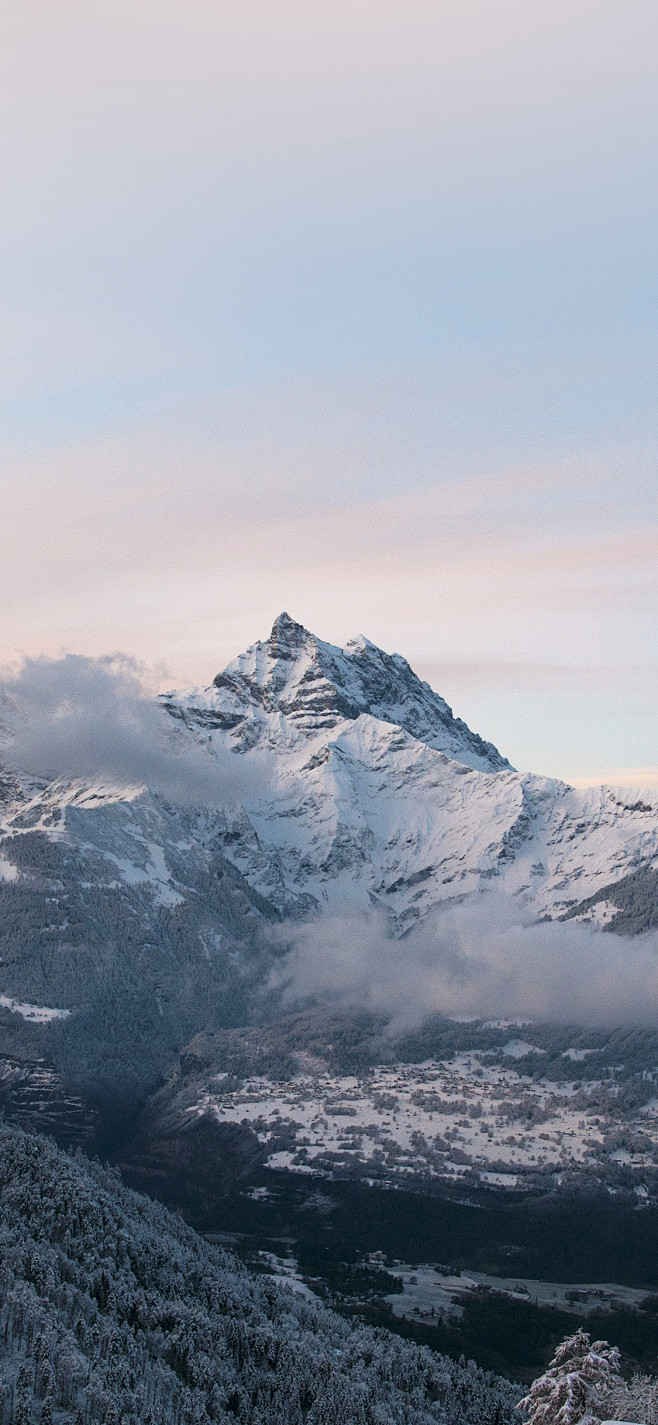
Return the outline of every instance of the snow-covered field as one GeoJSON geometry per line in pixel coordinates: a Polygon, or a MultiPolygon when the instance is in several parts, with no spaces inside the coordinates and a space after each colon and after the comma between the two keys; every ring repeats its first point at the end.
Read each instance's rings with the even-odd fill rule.
{"type": "Polygon", "coordinates": [[[575,1169],[609,1179],[609,1191],[615,1191],[615,1166],[630,1168],[639,1198],[649,1195],[642,1178],[658,1156],[658,1099],[645,1106],[632,1124],[618,1122],[615,1113],[617,1090],[615,1080],[555,1083],[518,1074],[514,1060],[530,1047],[512,1039],[506,1047],[508,1063],[494,1063],[486,1053],[466,1052],[447,1062],[387,1065],[355,1077],[303,1071],[283,1085],[258,1077],[245,1079],[239,1089],[223,1087],[227,1076],[219,1074],[189,1111],[192,1115],[213,1111],[219,1122],[248,1125],[271,1150],[266,1162],[270,1168],[310,1173],[356,1174],[365,1179],[402,1181],[414,1178],[475,1182],[493,1188],[512,1189],[527,1186],[537,1174],[556,1183],[575,1169]]]}
{"type": "MultiPolygon", "coordinates": [[[[464,1271],[430,1263],[387,1262],[382,1251],[375,1251],[364,1257],[363,1266],[382,1269],[382,1297],[395,1317],[419,1320],[448,1320],[462,1317],[468,1297],[491,1293],[520,1303],[563,1311],[585,1318],[593,1312],[612,1312],[641,1309],[647,1295],[646,1288],[635,1288],[613,1282],[556,1282],[521,1276],[503,1277],[472,1270],[464,1271]],[[402,1288],[389,1293],[385,1289],[389,1282],[385,1269],[393,1275],[402,1288]]],[[[312,1299],[318,1298],[303,1276],[292,1246],[284,1256],[269,1250],[259,1250],[248,1257],[249,1263],[275,1280],[312,1299]]],[[[234,1251],[244,1239],[239,1234],[207,1233],[207,1240],[216,1241],[234,1251]]]]}
{"type": "Polygon", "coordinates": [[[469,1271],[455,1275],[428,1264],[415,1265],[399,1264],[394,1269],[396,1276],[402,1279],[403,1291],[386,1297],[395,1316],[416,1318],[453,1317],[462,1313],[462,1299],[488,1290],[520,1302],[568,1311],[576,1315],[586,1316],[593,1311],[615,1311],[621,1309],[637,1309],[646,1297],[646,1291],[613,1283],[558,1283],[527,1278],[502,1278],[479,1272],[469,1271]]]}
{"type": "Polygon", "coordinates": [[[37,1023],[49,1023],[55,1020],[67,1018],[71,1012],[67,1009],[63,1009],[41,1006],[19,1002],[7,996],[0,995],[0,1007],[18,1014],[26,1020],[37,1023]]]}

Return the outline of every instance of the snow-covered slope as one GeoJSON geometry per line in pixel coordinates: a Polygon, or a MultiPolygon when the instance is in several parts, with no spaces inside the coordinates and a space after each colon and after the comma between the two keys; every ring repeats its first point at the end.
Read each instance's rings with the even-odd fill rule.
{"type": "MultiPolygon", "coordinates": [[[[578,791],[557,780],[516,773],[498,751],[454,718],[447,704],[397,655],[387,655],[362,638],[342,650],[321,642],[284,614],[276,620],[270,638],[239,657],[206,688],[164,695],[162,704],[180,727],[213,750],[229,748],[248,759],[252,751],[267,758],[272,780],[263,796],[251,796],[243,809],[227,813],[222,849],[254,888],[284,912],[381,905],[401,933],[443,902],[484,890],[492,883],[523,901],[530,915],[554,917],[577,914],[581,903],[658,859],[658,809],[648,800],[606,787],[578,791]]],[[[588,918],[603,923],[600,913],[587,907],[588,918]]]]}

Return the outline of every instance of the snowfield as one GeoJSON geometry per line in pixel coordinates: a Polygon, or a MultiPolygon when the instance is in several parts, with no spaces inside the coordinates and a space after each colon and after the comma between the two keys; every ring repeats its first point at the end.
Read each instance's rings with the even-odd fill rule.
{"type": "Polygon", "coordinates": [[[558,1283],[522,1277],[503,1278],[475,1271],[461,1272],[455,1275],[428,1264],[413,1265],[402,1263],[395,1266],[395,1274],[402,1279],[403,1291],[385,1297],[394,1316],[423,1319],[439,1317],[448,1320],[463,1314],[463,1302],[485,1290],[524,1303],[556,1308],[583,1317],[594,1311],[610,1312],[621,1309],[638,1309],[647,1296],[644,1290],[613,1283],[558,1283]]]}

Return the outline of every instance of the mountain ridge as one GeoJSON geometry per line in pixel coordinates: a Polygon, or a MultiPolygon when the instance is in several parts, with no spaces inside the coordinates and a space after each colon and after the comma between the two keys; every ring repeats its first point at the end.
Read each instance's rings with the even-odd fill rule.
{"type": "Polygon", "coordinates": [[[531,919],[586,918],[596,929],[644,929],[656,922],[651,899],[658,853],[658,805],[605,787],[578,790],[554,779],[516,772],[494,747],[472,732],[399,654],[385,654],[365,638],[353,639],[342,649],[318,639],[284,613],[277,618],[268,639],[251,645],[206,687],[160,695],[164,743],[195,754],[196,765],[245,767],[245,783],[240,797],[228,785],[224,802],[182,806],[144,786],[65,779],[6,778],[0,829],[0,861],[11,861],[11,841],[29,830],[79,845],[83,860],[92,847],[119,886],[138,886],[158,904],[181,905],[214,855],[232,867],[269,916],[299,919],[328,910],[381,908],[395,934],[405,934],[446,905],[498,887],[531,919]],[[624,881],[624,907],[614,905],[614,887],[624,881]],[[643,903],[638,916],[632,900],[636,890],[643,903]]]}
{"type": "Polygon", "coordinates": [[[636,797],[633,801],[602,787],[580,791],[559,780],[517,772],[496,748],[455,718],[448,704],[413,672],[404,657],[386,654],[361,636],[341,649],[318,639],[285,613],[276,618],[270,637],[249,647],[206,687],[162,695],[161,704],[182,730],[215,751],[265,755],[274,775],[270,792],[245,801],[246,819],[230,821],[228,854],[249,882],[287,914],[299,894],[319,909],[380,905],[397,933],[404,933],[448,902],[500,885],[534,918],[575,918],[581,913],[599,928],[615,928],[615,910],[606,891],[658,857],[658,809],[636,797]],[[288,910],[280,897],[286,888],[288,910]]]}

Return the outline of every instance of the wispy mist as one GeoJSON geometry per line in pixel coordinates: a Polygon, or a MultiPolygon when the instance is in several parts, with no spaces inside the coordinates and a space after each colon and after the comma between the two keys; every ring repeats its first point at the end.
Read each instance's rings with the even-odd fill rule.
{"type": "Polygon", "coordinates": [[[419,1024],[431,1012],[478,1017],[514,1017],[597,1026],[658,1025],[658,935],[622,938],[572,922],[527,924],[517,903],[494,891],[438,914],[432,921],[403,940],[392,937],[383,912],[325,918],[282,931],[292,948],[276,974],[288,1001],[312,998],[345,1008],[362,1008],[388,1015],[395,1030],[419,1024]]]}
{"type": "Polygon", "coordinates": [[[0,686],[2,737],[1,760],[11,768],[49,778],[106,779],[118,785],[143,784],[178,801],[211,803],[238,801],[266,781],[266,770],[252,754],[248,768],[243,759],[230,753],[210,755],[206,747],[180,735],[178,728],[155,700],[142,666],[122,654],[96,659],[70,654],[57,659],[43,657],[26,660],[18,672],[7,676],[0,686]]]}

